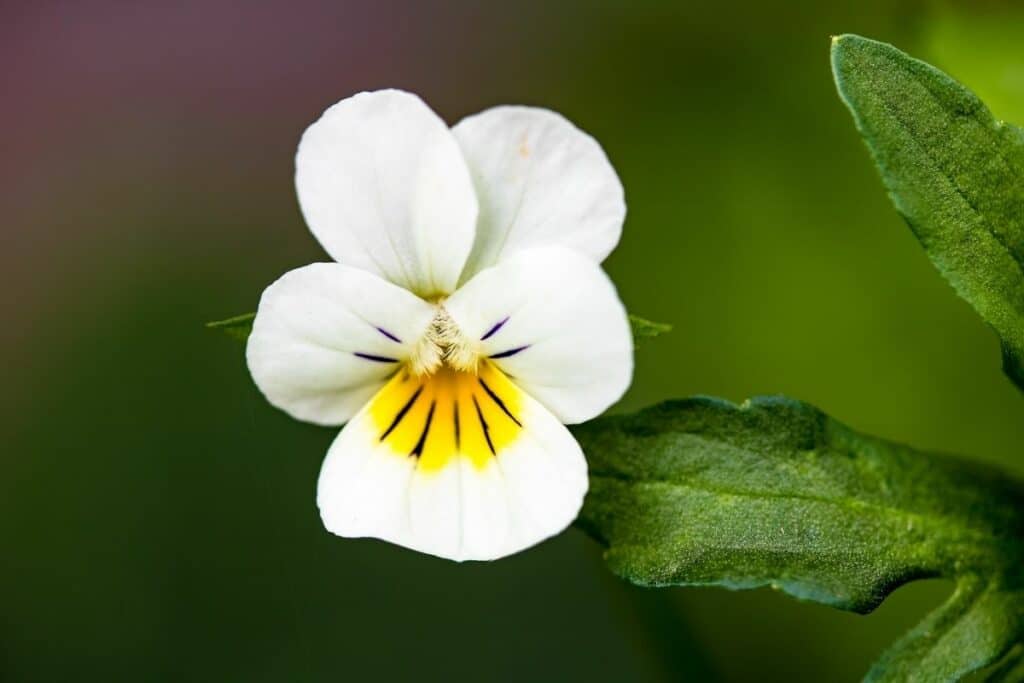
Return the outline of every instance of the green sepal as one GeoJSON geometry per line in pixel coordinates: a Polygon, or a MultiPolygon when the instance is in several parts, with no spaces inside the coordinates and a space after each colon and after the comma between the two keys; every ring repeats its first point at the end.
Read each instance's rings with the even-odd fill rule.
{"type": "Polygon", "coordinates": [[[245,342],[251,333],[256,314],[254,313],[248,313],[222,320],[209,322],[205,326],[209,329],[213,329],[218,330],[239,341],[245,342]]]}

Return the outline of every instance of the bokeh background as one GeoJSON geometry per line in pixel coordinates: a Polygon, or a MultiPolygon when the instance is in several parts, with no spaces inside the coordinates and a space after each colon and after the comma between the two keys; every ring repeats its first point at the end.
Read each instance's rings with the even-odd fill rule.
{"type": "Polygon", "coordinates": [[[0,5],[0,270],[3,274],[3,439],[0,481],[0,680],[489,681],[856,680],[884,647],[949,592],[941,582],[908,586],[866,618],[798,602],[766,590],[738,594],[716,589],[645,591],[624,585],[603,570],[599,549],[576,529],[519,556],[489,564],[458,565],[367,540],[343,541],[323,531],[313,500],[318,467],[334,432],[294,422],[265,404],[249,380],[240,344],[204,329],[203,322],[253,310],[263,288],[287,269],[326,258],[299,218],[292,183],[294,149],[301,131],[329,104],[359,90],[393,86],[419,92],[448,122],[498,103],[536,104],[560,111],[600,139],[623,180],[630,209],[622,244],[606,264],[632,312],[676,325],[674,332],[639,349],[634,386],[616,410],[634,409],[668,397],[707,393],[735,400],[777,392],[809,401],[856,428],[925,448],[965,453],[1024,475],[1024,398],[1001,376],[996,338],[937,274],[894,212],[831,83],[828,36],[850,31],[885,40],[934,62],[976,89],[1002,117],[1024,123],[1024,9],[1014,3],[869,0],[765,2],[253,2],[206,0],[182,2],[5,2],[0,5]]]}

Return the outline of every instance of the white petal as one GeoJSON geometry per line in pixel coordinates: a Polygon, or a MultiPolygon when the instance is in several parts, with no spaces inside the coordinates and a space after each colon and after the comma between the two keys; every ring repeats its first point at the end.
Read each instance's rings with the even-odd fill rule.
{"type": "Polygon", "coordinates": [[[401,288],[362,270],[334,263],[319,263],[290,271],[264,290],[247,347],[247,362],[254,380],[269,402],[298,419],[321,424],[340,425],[357,412],[405,360],[435,313],[434,307],[401,288]]]}
{"type": "Polygon", "coordinates": [[[479,376],[446,370],[427,379],[400,373],[341,432],[325,458],[318,486],[318,505],[327,530],[344,537],[376,537],[425,553],[456,560],[490,560],[518,552],[564,530],[577,515],[587,489],[586,462],[572,435],[549,412],[515,386],[492,365],[484,363],[479,376]]]}
{"type": "Polygon", "coordinates": [[[312,232],[335,261],[371,272],[427,298],[453,291],[474,240],[477,203],[470,176],[457,144],[446,124],[415,95],[395,90],[360,93],[331,106],[303,135],[296,157],[296,185],[301,209],[312,232]]]}
{"type": "Polygon", "coordinates": [[[604,260],[618,242],[625,214],[623,188],[605,153],[596,141],[557,113],[538,108],[503,106],[490,109],[461,121],[452,130],[470,167],[480,204],[476,241],[461,281],[521,249],[557,245],[573,249],[597,262],[604,260]]]}
{"type": "Polygon", "coordinates": [[[633,361],[632,337],[627,315],[610,280],[595,262],[566,249],[554,247],[521,252],[494,267],[482,271],[443,304],[464,335],[479,341],[480,352],[492,360],[522,388],[568,425],[597,416],[622,396],[631,381],[633,361]]]}

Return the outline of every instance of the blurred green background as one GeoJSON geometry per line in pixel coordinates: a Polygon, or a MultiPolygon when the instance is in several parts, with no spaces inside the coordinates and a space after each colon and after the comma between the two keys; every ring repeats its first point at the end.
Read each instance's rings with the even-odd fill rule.
{"type": "Polygon", "coordinates": [[[947,594],[942,582],[907,586],[867,618],[796,602],[766,590],[735,594],[716,588],[646,592],[623,585],[603,570],[599,549],[576,529],[516,557],[489,564],[454,564],[368,540],[344,541],[323,531],[313,500],[317,471],[334,432],[296,423],[263,402],[248,377],[240,344],[205,330],[202,322],[254,309],[261,290],[284,271],[325,257],[299,217],[291,181],[297,138],[326,106],[358,90],[394,86],[416,91],[450,122],[496,103],[536,104],[562,112],[601,141],[625,183],[629,213],[622,243],[606,264],[632,312],[676,325],[674,332],[639,349],[634,387],[616,410],[631,410],[668,397],[707,393],[734,400],[772,392],[807,400],[858,429],[922,447],[965,453],[1024,475],[1024,398],[1001,376],[996,338],[938,275],[892,208],[830,80],[829,35],[851,31],[890,42],[934,62],[976,89],[1002,117],[1024,123],[1024,9],[1011,3],[906,1],[449,3],[209,2],[4,3],[0,8],[3,98],[0,169],[5,374],[0,577],[0,677],[4,680],[489,681],[856,680],[885,646],[947,594]]]}

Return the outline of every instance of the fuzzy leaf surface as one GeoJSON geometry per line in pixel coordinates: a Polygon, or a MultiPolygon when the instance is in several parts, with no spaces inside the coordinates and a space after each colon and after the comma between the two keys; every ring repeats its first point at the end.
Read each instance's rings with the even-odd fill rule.
{"type": "Polygon", "coordinates": [[[770,586],[798,598],[860,613],[870,612],[898,587],[917,578],[946,577],[956,583],[952,597],[885,653],[868,676],[871,680],[955,680],[1012,656],[1024,632],[1024,515],[1024,490],[999,472],[950,457],[930,454],[855,432],[808,405],[780,398],[759,398],[740,406],[714,399],[698,398],[664,403],[632,415],[603,417],[573,429],[589,460],[591,486],[577,524],[604,545],[607,564],[616,575],[644,587],[714,585],[737,590],[770,586]]]}
{"type": "Polygon", "coordinates": [[[858,129],[869,148],[892,200],[924,248],[930,259],[956,290],[998,334],[1002,347],[1004,372],[1024,391],[1024,130],[997,120],[974,93],[941,71],[886,44],[848,34],[833,39],[832,65],[838,92],[851,111],[858,129]]]}

